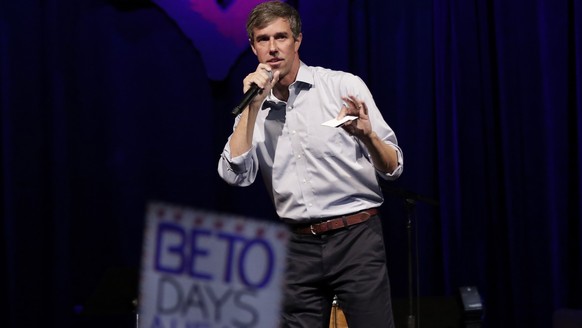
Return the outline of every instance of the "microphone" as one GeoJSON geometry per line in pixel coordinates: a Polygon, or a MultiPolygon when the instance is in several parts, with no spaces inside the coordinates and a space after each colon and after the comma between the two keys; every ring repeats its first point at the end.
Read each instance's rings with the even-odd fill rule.
{"type": "MultiPolygon", "coordinates": [[[[240,104],[233,109],[232,114],[236,116],[246,108],[250,102],[257,94],[263,90],[259,86],[252,82],[251,86],[244,95],[244,96],[240,104]]],[[[265,71],[267,72],[269,76],[269,80],[271,80],[273,76],[273,75],[272,71],[265,71]]]]}

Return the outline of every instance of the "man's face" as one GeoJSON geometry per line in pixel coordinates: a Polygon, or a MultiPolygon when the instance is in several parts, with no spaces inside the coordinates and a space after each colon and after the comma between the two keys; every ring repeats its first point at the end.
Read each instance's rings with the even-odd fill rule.
{"type": "Polygon", "coordinates": [[[260,62],[269,64],[273,70],[279,70],[282,78],[299,66],[298,52],[301,42],[301,33],[297,39],[294,38],[288,21],[282,18],[278,18],[263,29],[254,29],[254,38],[251,43],[252,49],[260,62]]]}

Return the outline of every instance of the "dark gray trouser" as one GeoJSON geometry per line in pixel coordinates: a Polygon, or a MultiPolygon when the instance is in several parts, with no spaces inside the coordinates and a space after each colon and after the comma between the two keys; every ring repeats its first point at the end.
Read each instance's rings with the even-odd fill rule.
{"type": "Polygon", "coordinates": [[[381,223],[377,215],[367,221],[344,229],[318,236],[291,233],[287,266],[285,296],[281,327],[289,328],[328,328],[333,296],[337,295],[340,307],[344,312],[349,328],[390,328],[394,327],[383,237],[381,223]]]}

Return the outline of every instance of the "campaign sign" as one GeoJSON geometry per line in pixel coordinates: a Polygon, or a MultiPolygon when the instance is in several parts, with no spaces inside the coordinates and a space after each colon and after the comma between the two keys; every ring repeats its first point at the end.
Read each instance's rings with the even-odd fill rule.
{"type": "Polygon", "coordinates": [[[143,247],[139,302],[139,328],[263,328],[278,327],[281,308],[288,231],[285,225],[236,216],[224,215],[158,203],[148,205],[143,247]]]}

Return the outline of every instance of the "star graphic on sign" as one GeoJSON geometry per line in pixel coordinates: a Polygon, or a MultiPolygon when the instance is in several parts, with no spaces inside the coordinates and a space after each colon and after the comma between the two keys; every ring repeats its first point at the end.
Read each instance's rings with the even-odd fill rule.
{"type": "Polygon", "coordinates": [[[224,224],[222,221],[219,220],[215,222],[214,226],[217,230],[221,230],[223,228],[224,224]]]}
{"type": "Polygon", "coordinates": [[[277,234],[277,239],[282,240],[286,238],[287,238],[287,232],[282,230],[280,230],[277,234]]]}
{"type": "Polygon", "coordinates": [[[199,216],[195,218],[194,223],[195,226],[199,226],[203,224],[204,220],[204,218],[199,216]]]}

